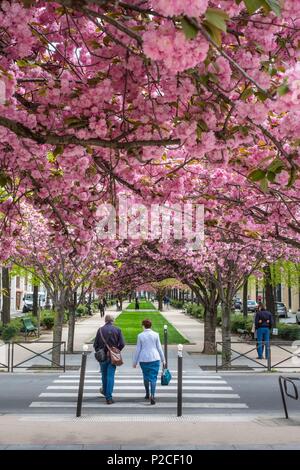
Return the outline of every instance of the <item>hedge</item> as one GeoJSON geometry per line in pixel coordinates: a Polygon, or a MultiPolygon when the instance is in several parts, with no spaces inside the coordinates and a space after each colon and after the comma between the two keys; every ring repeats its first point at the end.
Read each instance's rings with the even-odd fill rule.
{"type": "Polygon", "coordinates": [[[184,305],[187,313],[192,316],[203,319],[204,317],[204,309],[202,305],[198,305],[193,303],[187,303],[184,305]]]}
{"type": "Polygon", "coordinates": [[[184,301],[182,300],[171,299],[170,301],[170,305],[173,306],[173,307],[178,309],[183,308],[184,304],[184,301]]]}
{"type": "Polygon", "coordinates": [[[238,329],[243,329],[249,331],[247,332],[251,332],[252,328],[252,318],[246,317],[246,318],[242,315],[235,315],[231,317],[231,332],[236,333],[238,329]]]}
{"type": "MultiPolygon", "coordinates": [[[[298,340],[300,339],[300,326],[293,324],[278,324],[276,327],[278,328],[278,338],[291,341],[298,340]]],[[[273,341],[277,337],[273,335],[273,341]]]]}
{"type": "Polygon", "coordinates": [[[12,319],[9,323],[5,325],[1,324],[0,329],[1,336],[3,341],[9,341],[15,337],[20,334],[22,326],[23,326],[22,320],[19,318],[14,318],[16,319],[12,319]]]}

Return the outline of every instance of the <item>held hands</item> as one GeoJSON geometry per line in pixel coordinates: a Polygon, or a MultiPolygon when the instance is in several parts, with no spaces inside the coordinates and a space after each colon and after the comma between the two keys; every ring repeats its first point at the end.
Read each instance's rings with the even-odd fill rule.
{"type": "Polygon", "coordinates": [[[133,368],[136,368],[138,366],[135,364],[133,364],[133,368]]]}

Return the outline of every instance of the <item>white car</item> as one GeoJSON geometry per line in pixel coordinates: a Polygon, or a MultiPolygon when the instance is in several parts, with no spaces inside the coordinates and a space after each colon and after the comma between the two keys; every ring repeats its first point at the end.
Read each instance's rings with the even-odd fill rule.
{"type": "MultiPolygon", "coordinates": [[[[33,310],[33,294],[31,291],[30,293],[26,293],[23,298],[24,303],[23,308],[23,313],[25,313],[29,312],[33,310]]],[[[46,304],[46,294],[44,293],[39,293],[38,296],[38,303],[39,307],[44,308],[45,308],[46,304]]]]}
{"type": "Polygon", "coordinates": [[[247,307],[248,311],[253,312],[253,313],[257,311],[258,305],[256,301],[254,300],[247,300],[247,307]]]}

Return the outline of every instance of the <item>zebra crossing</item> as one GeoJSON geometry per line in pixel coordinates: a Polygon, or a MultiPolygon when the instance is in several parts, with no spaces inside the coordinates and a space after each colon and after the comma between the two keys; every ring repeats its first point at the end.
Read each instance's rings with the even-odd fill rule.
{"type": "MultiPolygon", "coordinates": [[[[120,413],[125,414],[142,414],[157,413],[174,414],[177,403],[177,371],[172,371],[172,382],[167,386],[161,386],[159,380],[156,392],[156,405],[152,407],[144,397],[145,392],[141,375],[128,373],[116,373],[113,397],[115,401],[113,405],[107,406],[105,399],[99,392],[101,384],[99,371],[86,371],[83,400],[83,412],[90,413],[99,411],[110,414],[120,413]]],[[[242,403],[240,397],[232,388],[223,377],[213,374],[208,374],[185,371],[183,375],[183,412],[187,414],[199,414],[206,410],[229,412],[248,408],[247,403],[242,403]]],[[[39,396],[37,401],[33,401],[29,406],[33,410],[43,410],[43,414],[49,409],[49,413],[58,412],[74,413],[77,405],[77,398],[79,382],[79,373],[77,374],[65,374],[55,378],[39,396]]]]}

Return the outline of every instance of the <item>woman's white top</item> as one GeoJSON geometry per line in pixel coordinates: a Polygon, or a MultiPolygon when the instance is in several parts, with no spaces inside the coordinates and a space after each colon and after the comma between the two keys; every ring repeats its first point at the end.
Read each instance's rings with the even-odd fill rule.
{"type": "Polygon", "coordinates": [[[133,364],[136,365],[140,362],[150,362],[160,360],[165,363],[165,359],[160,340],[159,334],[155,332],[151,329],[146,329],[138,335],[136,350],[134,356],[133,364]]]}

